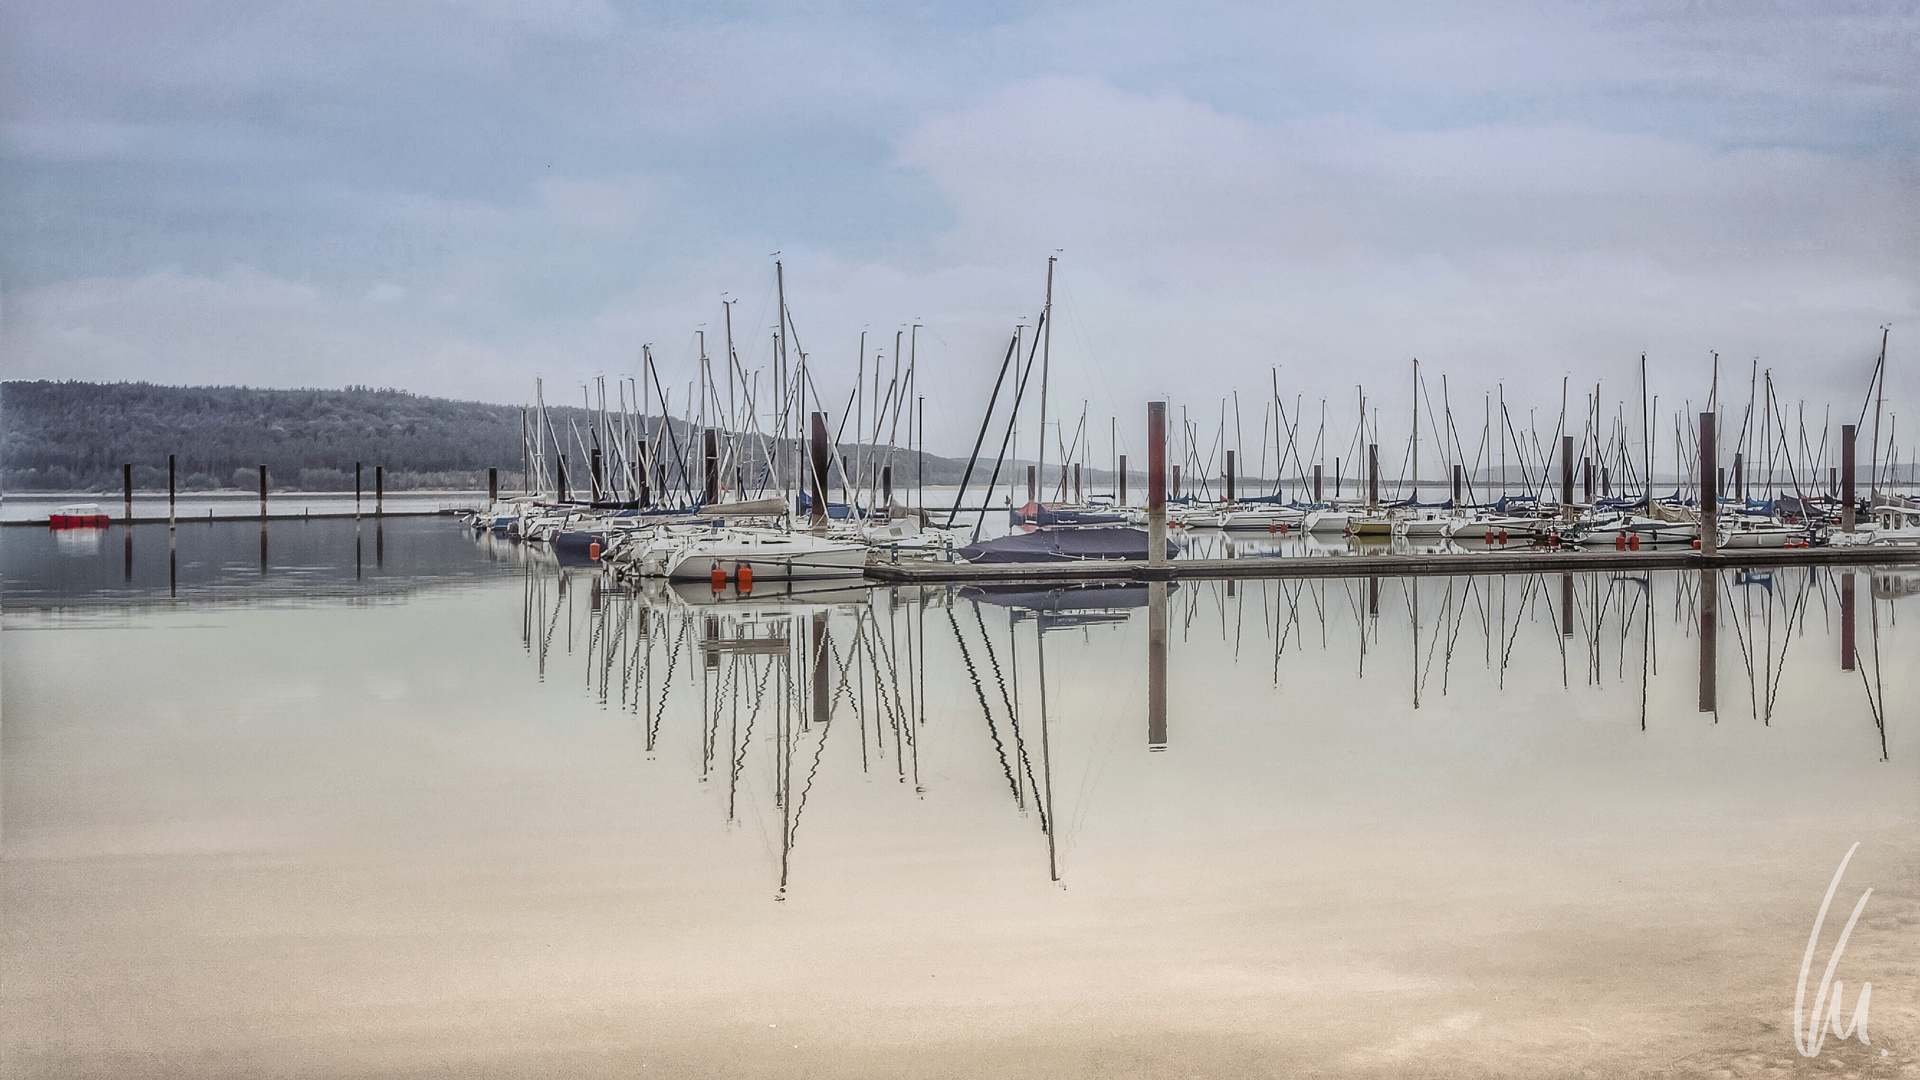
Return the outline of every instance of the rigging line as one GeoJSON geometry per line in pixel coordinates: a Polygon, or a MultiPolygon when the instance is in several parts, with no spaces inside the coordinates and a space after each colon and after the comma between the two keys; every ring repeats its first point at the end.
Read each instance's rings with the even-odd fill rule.
{"type": "MultiPolygon", "coordinates": [[[[991,641],[991,635],[984,623],[984,617],[979,603],[975,600],[973,607],[996,683],[999,687],[1008,718],[1009,733],[1014,739],[1016,761],[1024,764],[1026,757],[1024,742],[1019,732],[1017,711],[1013,705],[1007,681],[1004,677],[991,641]]],[[[1016,769],[1015,784],[1016,805],[1021,809],[1025,810],[1024,791],[1019,784],[1020,769],[1016,769]]]]}
{"type": "MultiPolygon", "coordinates": [[[[1028,790],[1034,793],[1033,805],[1037,813],[1042,832],[1051,836],[1051,825],[1046,807],[1041,798],[1042,785],[1035,779],[1032,766],[1032,759],[1020,728],[1018,713],[1016,709],[1010,712],[1010,725],[1028,790]]],[[[1017,665],[1018,653],[1017,624],[1009,610],[1008,617],[1010,663],[1017,665]]],[[[976,604],[976,615],[979,611],[976,604]]]]}
{"type": "Polygon", "coordinates": [[[971,682],[975,690],[1005,777],[1018,803],[1019,797],[1018,783],[1008,760],[1005,746],[991,713],[977,667],[972,658],[952,607],[948,604],[946,611],[971,682]]]}

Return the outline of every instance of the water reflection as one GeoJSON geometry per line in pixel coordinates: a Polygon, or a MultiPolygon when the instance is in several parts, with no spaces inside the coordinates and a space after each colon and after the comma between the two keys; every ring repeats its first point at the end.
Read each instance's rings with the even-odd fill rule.
{"type": "Polygon", "coordinates": [[[594,571],[529,560],[523,566],[522,641],[540,678],[584,664],[585,688],[602,705],[634,714],[650,762],[691,768],[725,794],[715,809],[732,826],[764,828],[779,839],[776,896],[789,895],[804,817],[826,776],[893,779],[905,799],[980,768],[999,776],[1001,811],[1031,821],[1050,879],[1064,876],[1055,795],[1062,752],[1077,775],[1091,752],[1114,753],[1113,732],[1144,728],[1146,753],[1178,751],[1182,733],[1306,710],[1363,715],[1396,698],[1416,710],[1458,693],[1488,707],[1512,690],[1533,703],[1550,688],[1570,715],[1592,709],[1596,694],[1623,736],[1685,721],[1660,691],[1662,635],[1692,654],[1699,712],[1722,722],[1721,650],[1726,645],[1742,718],[1772,726],[1788,674],[1820,697],[1835,745],[1848,745],[1847,724],[1868,725],[1874,757],[1889,753],[1879,669],[1880,610],[1914,594],[1899,575],[1878,572],[1864,649],[1854,649],[1854,574],[1809,568],[1756,571],[1347,578],[989,587],[815,587],[812,593],[765,595],[695,584],[615,587],[594,571]],[[984,732],[977,759],[928,776],[921,766],[931,683],[940,715],[984,732]],[[849,774],[823,771],[836,723],[858,762],[849,774]],[[1081,703],[1092,687],[1131,701],[1109,715],[1089,716],[1081,703]],[[1805,640],[1837,633],[1842,663],[1805,640]],[[663,753],[678,733],[697,749],[690,760],[663,753]]]}
{"type": "Polygon", "coordinates": [[[254,522],[124,525],[94,530],[62,530],[17,526],[0,529],[0,599],[9,610],[62,609],[104,609],[177,599],[239,603],[324,601],[361,596],[391,596],[434,585],[477,581],[513,571],[525,554],[516,547],[488,544],[476,548],[472,536],[445,519],[412,518],[383,523],[369,521],[364,528],[350,519],[276,520],[264,526],[254,522]],[[394,560],[387,559],[388,532],[397,542],[394,560]]]}

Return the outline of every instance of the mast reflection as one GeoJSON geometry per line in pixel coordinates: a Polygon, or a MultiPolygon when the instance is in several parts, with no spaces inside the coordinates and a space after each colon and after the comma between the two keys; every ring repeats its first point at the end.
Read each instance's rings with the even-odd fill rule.
{"type": "MultiPolygon", "coordinates": [[[[1056,883],[1072,874],[1071,823],[1083,817],[1089,740],[1110,721],[1136,754],[1141,711],[1150,755],[1166,751],[1176,711],[1195,733],[1261,716],[1288,723],[1295,681],[1347,683],[1330,708],[1372,714],[1386,695],[1420,709],[1457,693],[1501,694],[1513,675],[1535,694],[1557,665],[1565,694],[1584,687],[1629,695],[1622,731],[1685,721],[1656,705],[1661,624],[1697,637],[1697,709],[1720,720],[1720,638],[1732,637],[1746,673],[1748,713],[1762,726],[1771,724],[1786,669],[1805,679],[1823,650],[1793,654],[1831,598],[1839,615],[1843,670],[1864,695],[1878,754],[1886,755],[1886,722],[1874,648],[1854,646],[1854,575],[1798,569],[1734,574],[1681,572],[1285,579],[1090,584],[1043,588],[817,584],[764,596],[702,583],[612,584],[593,569],[526,561],[521,638],[539,680],[561,656],[586,660],[586,689],[601,706],[630,713],[649,762],[683,761],[694,779],[715,789],[714,813],[730,826],[780,838],[770,884],[777,899],[794,889],[810,804],[859,776],[917,800],[977,768],[994,777],[999,809],[1038,830],[1032,854],[1056,883]],[[1242,717],[1195,708],[1211,687],[1172,688],[1167,666],[1176,647],[1211,681],[1233,668],[1255,663],[1272,696],[1250,700],[1242,717]],[[1128,637],[1144,631],[1146,671],[1130,675],[1128,637]],[[924,773],[922,737],[933,723],[942,765],[924,773]],[[1096,700],[1119,706],[1111,717],[1087,711],[1096,700]],[[1485,674],[1461,682],[1462,666],[1485,674]],[[837,720],[848,729],[829,746],[837,720]]],[[[1891,583],[1882,602],[1878,581],[1866,638],[1878,647],[1878,607],[1914,595],[1891,583]]]]}

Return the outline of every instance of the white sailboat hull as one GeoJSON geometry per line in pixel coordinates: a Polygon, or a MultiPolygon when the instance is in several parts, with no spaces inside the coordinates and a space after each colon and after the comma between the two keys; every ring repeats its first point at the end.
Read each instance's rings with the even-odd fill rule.
{"type": "Polygon", "coordinates": [[[736,533],[687,541],[667,562],[664,575],[673,581],[709,580],[716,568],[728,579],[734,579],[742,567],[751,568],[753,579],[762,581],[860,577],[865,573],[869,552],[864,544],[819,538],[802,534],[775,533],[751,536],[736,533]]]}

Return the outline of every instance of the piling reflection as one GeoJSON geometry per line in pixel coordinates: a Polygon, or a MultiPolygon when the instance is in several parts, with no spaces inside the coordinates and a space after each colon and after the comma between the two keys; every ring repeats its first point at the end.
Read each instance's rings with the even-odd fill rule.
{"type": "Polygon", "coordinates": [[[165,524],[117,524],[106,530],[55,530],[15,526],[0,531],[0,597],[8,611],[26,611],[41,608],[108,608],[153,602],[217,600],[233,604],[328,602],[360,596],[392,596],[443,583],[470,582],[516,572],[519,563],[540,554],[515,545],[485,543],[476,548],[473,537],[439,519],[408,519],[362,528],[352,520],[274,520],[264,527],[256,521],[226,522],[170,528],[165,524]]]}
{"type": "MultiPolygon", "coordinates": [[[[732,826],[759,825],[780,838],[775,895],[790,895],[804,816],[824,785],[890,778],[907,799],[980,768],[998,777],[1001,811],[1029,822],[1050,879],[1063,880],[1069,847],[1055,823],[1080,815],[1087,756],[1105,744],[1102,723],[1146,734],[1146,753],[1178,756],[1182,735],[1304,708],[1363,716],[1392,699],[1418,710],[1454,695],[1496,700],[1513,686],[1533,699],[1556,678],[1570,710],[1590,707],[1584,694],[1600,694],[1623,737],[1687,721],[1661,692],[1661,634],[1693,648],[1698,710],[1721,722],[1720,643],[1730,636],[1745,674],[1743,719],[1773,725],[1786,673],[1832,691],[1819,719],[1844,744],[1850,724],[1870,724],[1877,755],[1887,755],[1885,708],[1872,649],[1845,647],[1838,667],[1803,642],[1811,635],[1851,635],[1852,575],[1807,567],[1783,570],[1162,582],[1038,587],[816,587],[807,595],[763,596],[699,584],[613,586],[593,570],[530,562],[524,567],[523,642],[543,680],[561,655],[586,663],[586,688],[602,705],[634,714],[648,760],[667,768],[676,759],[725,792],[715,809],[732,826]],[[1242,714],[1219,712],[1216,684],[1244,682],[1251,674],[1266,685],[1245,697],[1242,714]],[[947,761],[955,724],[983,733],[976,758],[947,761]],[[929,778],[921,764],[931,711],[934,737],[946,763],[929,778]],[[1068,806],[1055,807],[1062,754],[1076,778],[1068,806]],[[1111,714],[1086,711],[1095,689],[1120,703],[1111,714]],[[1171,654],[1200,683],[1181,686],[1170,679],[1171,654]],[[1292,688],[1343,671],[1333,692],[1292,688]],[[1820,621],[1831,607],[1840,626],[1820,621]]],[[[1879,641],[1878,608],[1910,595],[1891,578],[1864,633],[1879,641]]]]}
{"type": "Polygon", "coordinates": [[[1698,609],[1697,613],[1699,654],[1698,673],[1698,712],[1718,715],[1717,695],[1718,675],[1717,656],[1718,591],[1719,573],[1712,570],[1701,570],[1698,575],[1698,609]]]}

